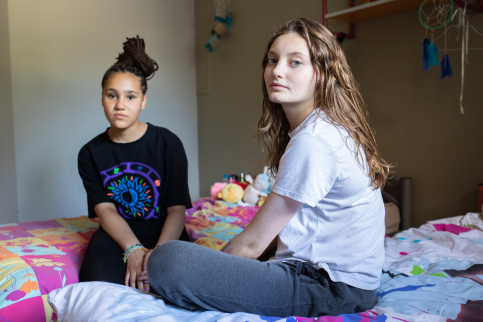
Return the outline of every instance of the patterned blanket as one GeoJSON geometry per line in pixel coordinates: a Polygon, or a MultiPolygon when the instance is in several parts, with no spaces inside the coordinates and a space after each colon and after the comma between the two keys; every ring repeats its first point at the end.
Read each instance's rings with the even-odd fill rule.
{"type": "Polygon", "coordinates": [[[47,296],[49,292],[67,285],[78,282],[78,274],[87,243],[98,226],[97,220],[91,220],[84,216],[75,218],[67,218],[0,226],[0,321],[55,321],[56,317],[47,301],[47,296]]]}
{"type": "Polygon", "coordinates": [[[259,208],[258,206],[242,207],[229,204],[222,201],[209,199],[201,199],[193,203],[193,208],[187,210],[186,215],[186,227],[190,236],[191,241],[200,245],[216,249],[221,249],[227,241],[240,233],[248,224],[256,213],[259,208]]]}
{"type": "MultiPolygon", "coordinates": [[[[429,222],[418,228],[411,228],[385,240],[386,259],[377,303],[370,311],[333,317],[270,317],[248,314],[243,312],[229,313],[210,311],[188,311],[169,305],[152,295],[124,286],[100,282],[78,283],[77,274],[87,242],[99,223],[83,217],[0,226],[0,291],[0,321],[53,321],[57,319],[68,321],[217,321],[224,322],[247,321],[318,321],[322,322],[345,321],[478,321],[483,315],[483,224],[481,214],[469,213],[465,215],[429,222]]],[[[202,199],[193,203],[193,208],[188,210],[186,216],[186,225],[193,242],[218,249],[245,227],[257,211],[259,207],[240,207],[208,199],[202,199]]]]}

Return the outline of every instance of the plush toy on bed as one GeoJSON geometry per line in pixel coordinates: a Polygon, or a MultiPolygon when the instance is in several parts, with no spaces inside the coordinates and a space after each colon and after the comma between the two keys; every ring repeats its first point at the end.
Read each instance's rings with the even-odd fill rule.
{"type": "Polygon", "coordinates": [[[257,205],[260,197],[265,197],[269,194],[267,192],[270,187],[270,183],[268,175],[262,173],[257,175],[254,181],[251,177],[247,176],[246,180],[251,183],[246,187],[244,194],[243,201],[251,205],[257,205]]]}
{"type": "Polygon", "coordinates": [[[227,183],[223,188],[218,194],[217,197],[222,200],[231,204],[238,204],[242,199],[244,195],[244,191],[242,187],[239,185],[235,183],[227,183]]]}

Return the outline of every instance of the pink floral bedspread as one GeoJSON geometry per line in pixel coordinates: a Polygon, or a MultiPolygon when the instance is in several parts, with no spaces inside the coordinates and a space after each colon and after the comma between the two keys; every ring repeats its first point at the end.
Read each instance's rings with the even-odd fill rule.
{"type": "MultiPolygon", "coordinates": [[[[74,218],[65,218],[43,221],[20,223],[0,226],[0,322],[13,321],[56,321],[57,317],[48,303],[47,298],[48,293],[64,286],[78,282],[78,274],[84,253],[88,243],[93,233],[99,226],[98,220],[83,216],[74,218]]],[[[248,223],[260,207],[231,207],[224,202],[207,199],[201,199],[193,202],[193,208],[187,210],[186,226],[192,241],[204,246],[220,249],[227,241],[240,232],[248,223]]]]}
{"type": "Polygon", "coordinates": [[[98,221],[83,216],[75,218],[67,218],[0,226],[0,321],[55,321],[56,317],[47,301],[47,296],[50,291],[60,288],[66,285],[78,282],[78,274],[82,260],[88,241],[98,226],[98,221]]]}
{"type": "MultiPolygon", "coordinates": [[[[329,317],[267,317],[248,314],[241,312],[229,314],[222,312],[191,312],[164,304],[155,303],[150,307],[152,318],[169,316],[174,321],[295,321],[313,322],[398,321],[475,321],[481,319],[483,312],[483,214],[469,213],[464,216],[451,217],[426,223],[418,228],[413,228],[400,232],[391,238],[385,238],[386,259],[381,282],[377,295],[378,300],[374,308],[365,312],[329,317]]],[[[0,322],[11,321],[55,321],[57,317],[47,302],[47,296],[84,284],[78,283],[78,273],[87,242],[98,226],[98,222],[84,217],[78,217],[0,226],[0,322]]],[[[253,217],[259,208],[237,206],[210,199],[201,199],[193,202],[193,208],[186,211],[186,226],[192,242],[205,246],[219,249],[228,241],[243,230],[253,217]]],[[[143,305],[149,305],[145,293],[138,303],[132,303],[133,298],[129,297],[129,303],[113,301],[112,307],[100,306],[96,299],[95,306],[118,322],[122,311],[122,321],[132,321],[148,311],[143,305]],[[120,310],[121,305],[130,305],[128,312],[120,310]]],[[[108,288],[124,288],[126,293],[137,293],[134,289],[112,284],[108,288]]],[[[98,301],[112,299],[103,292],[98,301]]],[[[56,298],[65,299],[60,292],[56,298]]]]}

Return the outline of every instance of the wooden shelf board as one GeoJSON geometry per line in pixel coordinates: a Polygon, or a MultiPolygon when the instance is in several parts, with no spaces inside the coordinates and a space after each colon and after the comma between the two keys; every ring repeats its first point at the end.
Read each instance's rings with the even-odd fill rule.
{"type": "MultiPolygon", "coordinates": [[[[346,9],[326,14],[325,18],[335,20],[355,23],[388,15],[410,10],[419,8],[424,0],[378,0],[373,2],[369,2],[346,9]]],[[[428,1],[429,4],[432,4],[432,1],[428,1]]]]}

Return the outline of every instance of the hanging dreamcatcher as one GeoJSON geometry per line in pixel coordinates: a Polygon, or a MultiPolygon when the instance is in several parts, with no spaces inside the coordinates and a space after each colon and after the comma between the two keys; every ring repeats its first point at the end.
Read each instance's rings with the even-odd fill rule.
{"type": "Polygon", "coordinates": [[[231,0],[214,0],[215,12],[214,16],[215,20],[215,24],[211,32],[211,36],[207,43],[205,44],[205,48],[210,51],[214,51],[217,47],[218,49],[220,39],[225,35],[231,24],[231,15],[228,10],[231,2],[231,0]]]}
{"type": "Polygon", "coordinates": [[[468,47],[468,28],[469,24],[466,12],[466,2],[464,9],[460,8],[454,10],[452,0],[447,0],[443,1],[437,0],[425,0],[421,5],[419,11],[419,19],[421,24],[426,30],[426,32],[422,47],[423,53],[423,69],[428,70],[433,66],[440,64],[441,68],[441,79],[452,76],[452,71],[451,66],[447,52],[447,38],[448,24],[456,19],[456,26],[450,26],[458,28],[458,39],[461,31],[461,77],[460,100],[460,112],[464,115],[463,102],[464,76],[464,68],[468,61],[467,57],[468,47]],[[438,48],[434,45],[434,41],[444,36],[444,54],[440,63],[438,59],[438,48]],[[434,33],[441,28],[445,28],[443,34],[435,38],[434,33]],[[432,33],[430,39],[428,33],[432,33]]]}
{"type": "Polygon", "coordinates": [[[447,0],[443,1],[437,0],[424,0],[419,9],[419,18],[420,22],[426,30],[426,34],[422,44],[423,56],[423,70],[430,70],[431,66],[441,65],[441,78],[447,76],[451,77],[452,75],[451,66],[449,61],[449,57],[446,51],[446,37],[445,40],[445,49],[443,57],[440,64],[438,57],[439,51],[433,41],[434,39],[434,31],[445,27],[445,36],[447,24],[451,21],[453,13],[453,0],[447,0]],[[431,37],[430,39],[427,32],[431,32],[431,37]]]}
{"type": "Polygon", "coordinates": [[[419,9],[419,18],[420,22],[426,29],[431,30],[436,30],[445,26],[451,21],[453,13],[453,0],[424,0],[421,5],[419,9]]]}

